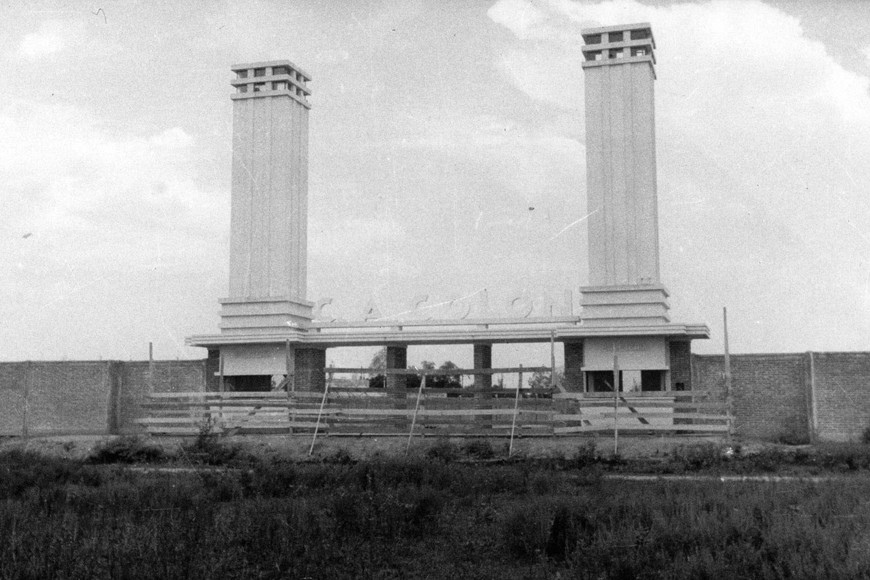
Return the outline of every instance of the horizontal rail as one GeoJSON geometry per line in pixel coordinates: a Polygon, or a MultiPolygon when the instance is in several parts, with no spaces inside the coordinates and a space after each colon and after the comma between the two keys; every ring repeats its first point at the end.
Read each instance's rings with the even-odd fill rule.
{"type": "MultiPolygon", "coordinates": [[[[691,425],[693,424],[662,425],[642,424],[628,425],[618,424],[619,431],[654,431],[677,432],[681,431],[690,432],[701,432],[724,433],[728,430],[728,425],[691,425]]],[[[612,431],[614,426],[610,425],[590,425],[566,427],[554,427],[553,431],[555,435],[588,432],[593,432],[612,431]]]]}
{"type": "Polygon", "coordinates": [[[486,375],[516,373],[550,372],[552,367],[515,367],[482,369],[423,369],[407,368],[403,369],[395,368],[380,369],[361,367],[327,367],[323,370],[328,374],[359,374],[382,375],[411,375],[442,376],[467,375],[486,375]]]}

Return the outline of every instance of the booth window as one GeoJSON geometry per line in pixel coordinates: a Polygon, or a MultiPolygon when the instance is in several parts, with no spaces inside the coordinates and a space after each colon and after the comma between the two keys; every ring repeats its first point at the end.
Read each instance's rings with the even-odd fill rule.
{"type": "Polygon", "coordinates": [[[643,370],[641,373],[641,390],[645,392],[652,391],[661,391],[665,389],[663,387],[664,383],[664,371],[658,370],[643,370]]]}
{"type": "MultiPolygon", "coordinates": [[[[591,393],[600,392],[613,392],[614,375],[613,371],[586,371],[586,390],[591,393]]],[[[619,374],[620,386],[620,392],[622,389],[622,370],[619,374]]]]}

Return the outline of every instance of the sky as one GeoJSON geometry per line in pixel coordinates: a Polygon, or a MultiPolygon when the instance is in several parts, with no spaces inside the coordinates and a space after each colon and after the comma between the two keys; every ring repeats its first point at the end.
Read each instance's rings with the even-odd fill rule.
{"type": "Polygon", "coordinates": [[[157,358],[200,358],[205,350],[184,346],[185,336],[217,333],[219,300],[227,295],[232,121],[231,64],[288,58],[311,75],[308,299],[333,298],[332,314],[358,320],[371,299],[384,314],[400,312],[420,293],[438,302],[487,293],[492,310],[507,315],[506,301],[524,291],[540,305],[587,283],[584,96],[580,30],[587,27],[650,21],[657,43],[656,115],[661,279],[670,292],[671,321],[709,324],[712,337],[693,345],[695,353],[722,352],[722,308],[727,306],[731,352],[870,351],[870,3],[721,1],[690,3],[548,0],[344,2],[107,2],[0,2],[0,57],[5,73],[0,92],[0,360],[143,359],[151,341],[157,358]]]}

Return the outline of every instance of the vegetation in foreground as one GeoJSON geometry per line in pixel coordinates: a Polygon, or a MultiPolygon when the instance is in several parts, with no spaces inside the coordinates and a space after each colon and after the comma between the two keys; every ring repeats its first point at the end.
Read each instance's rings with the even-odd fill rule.
{"type": "Polygon", "coordinates": [[[18,451],[0,454],[0,578],[274,578],[525,577],[696,578],[710,577],[811,578],[870,576],[870,481],[859,477],[818,484],[808,482],[728,484],[715,481],[635,483],[602,479],[602,461],[588,445],[570,459],[505,464],[456,462],[456,458],[490,455],[484,441],[461,448],[443,442],[426,457],[355,462],[344,452],[312,463],[262,462],[220,450],[202,451],[204,464],[209,452],[245,468],[167,474],[49,458],[18,451]]]}

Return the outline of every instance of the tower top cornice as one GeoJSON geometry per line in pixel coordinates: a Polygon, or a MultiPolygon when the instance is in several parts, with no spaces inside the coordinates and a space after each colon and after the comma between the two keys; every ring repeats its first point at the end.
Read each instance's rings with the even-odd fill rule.
{"type": "Polygon", "coordinates": [[[583,29],[581,33],[585,43],[582,49],[585,58],[582,66],[586,68],[634,63],[639,62],[648,62],[655,76],[655,42],[650,23],[637,23],[633,24],[583,29]]]}
{"type": "Polygon", "coordinates": [[[307,99],[311,92],[307,84],[312,78],[299,67],[288,60],[277,60],[238,64],[231,67],[235,77],[230,84],[235,87],[236,93],[231,96],[233,100],[282,96],[289,96],[305,107],[310,109],[310,104],[307,99]]]}

